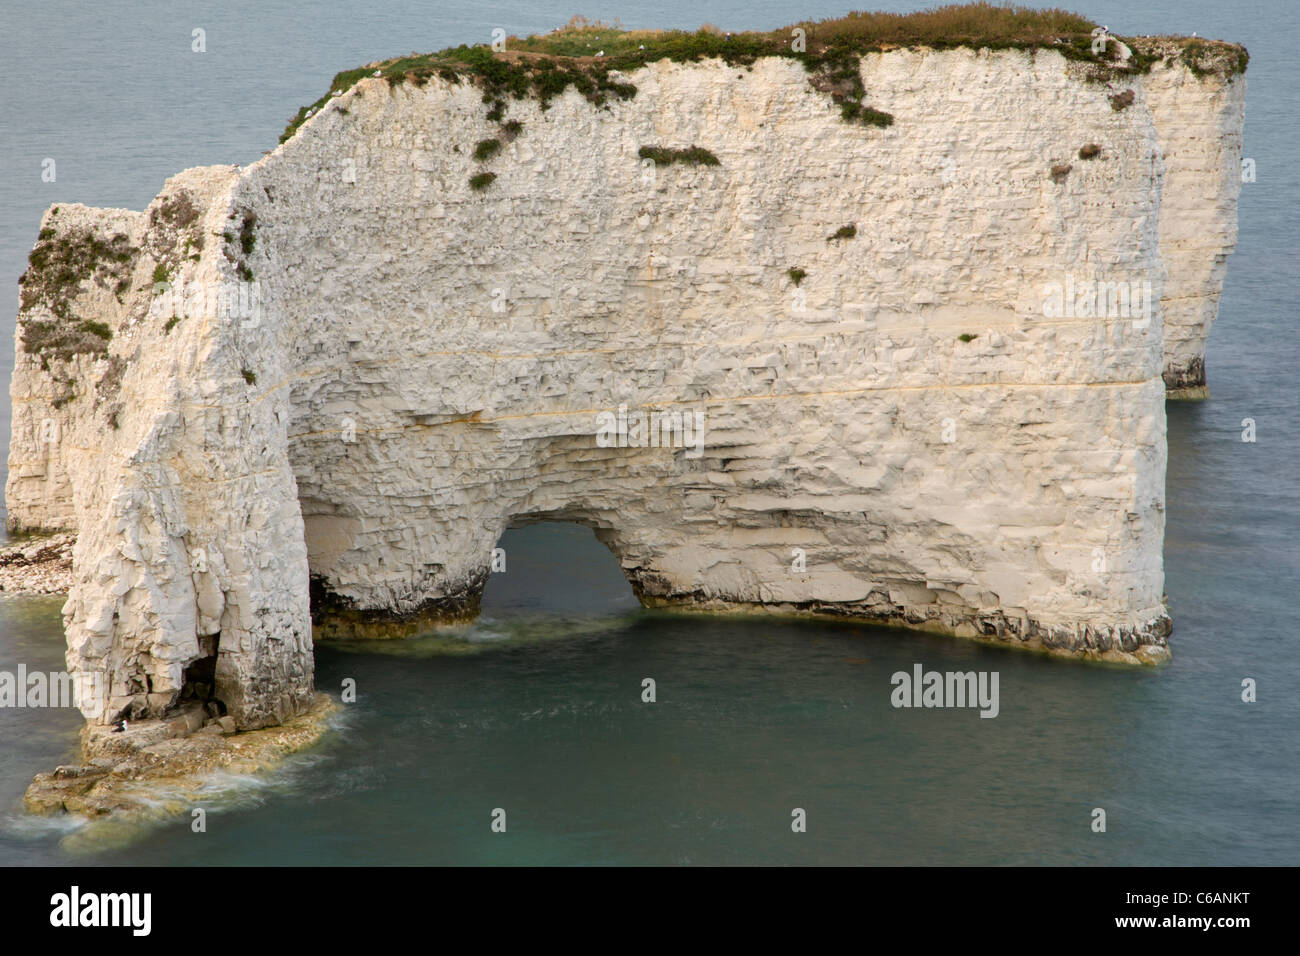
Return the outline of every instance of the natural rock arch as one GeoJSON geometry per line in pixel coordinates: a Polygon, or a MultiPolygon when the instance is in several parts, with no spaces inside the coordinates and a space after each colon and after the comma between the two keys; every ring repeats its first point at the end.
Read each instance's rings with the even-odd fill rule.
{"type": "MultiPolygon", "coordinates": [[[[858,616],[1087,656],[1156,660],[1167,654],[1162,565],[1164,449],[1162,320],[1043,320],[1039,291],[1065,274],[1163,276],[1165,250],[1191,256],[1162,230],[1162,114],[1193,101],[1220,125],[1240,116],[1239,88],[1212,78],[1196,89],[1161,67],[1134,87],[1151,93],[1121,112],[1054,53],[957,51],[872,53],[861,62],[868,88],[893,91],[888,130],[848,125],[790,59],[762,59],[744,73],[717,62],[651,64],[636,71],[637,98],[598,110],[572,90],[549,104],[511,103],[524,131],[493,162],[496,180],[474,190],[472,144],[494,134],[477,89],[433,79],[420,88],[364,80],[326,106],[272,155],[244,170],[214,166],[176,176],[146,213],[68,207],[46,216],[45,229],[126,235],[134,252],[128,294],[83,293],[115,331],[105,357],[73,356],[49,368],[20,351],[9,507],[23,524],[77,524],[74,586],[66,608],[70,667],[107,675],[110,695],[101,717],[164,713],[217,635],[216,691],[242,728],[275,723],[305,707],[312,693],[311,593],[321,633],[388,622],[395,629],[471,613],[496,537],[517,514],[578,514],[603,529],[643,602],[703,608],[765,608],[858,616]],[[602,447],[598,416],[631,410],[705,414],[699,447],[602,447]],[[989,174],[957,190],[943,187],[936,152],[962,109],[980,131],[979,151],[961,157],[989,174]],[[646,183],[637,150],[658,143],[707,146],[719,166],[668,166],[646,183]],[[205,300],[175,321],[155,309],[158,267],[205,300]],[[1049,160],[1097,139],[1108,158],[1054,182],[1049,160]],[[1037,117],[1033,129],[987,116],[989,92],[1037,117]],[[91,384],[78,404],[61,392],[64,371],[91,384]],[[251,308],[212,308],[213,301],[253,287],[251,308]],[[62,441],[41,445],[43,421],[54,420],[62,441]]],[[[1205,189],[1225,207],[1236,200],[1217,167],[1205,189]]]]}

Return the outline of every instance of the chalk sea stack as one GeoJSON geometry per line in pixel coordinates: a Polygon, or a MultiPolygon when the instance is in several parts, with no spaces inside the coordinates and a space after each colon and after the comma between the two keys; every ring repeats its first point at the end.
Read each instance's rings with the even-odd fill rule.
{"type": "Polygon", "coordinates": [[[76,532],[66,623],[69,669],[101,678],[107,697],[91,721],[172,719],[203,689],[239,731],[281,724],[313,707],[313,635],[401,635],[475,614],[497,539],[513,523],[560,519],[589,525],[614,554],[644,605],[687,610],[804,613],[895,623],[1066,655],[1141,663],[1166,658],[1170,625],[1163,598],[1166,391],[1204,386],[1204,346],[1235,237],[1247,57],[1240,46],[1200,40],[1100,36],[1080,17],[976,7],[974,14],[860,15],[758,34],[623,32],[593,26],[374,64],[340,74],[320,101],[298,113],[279,147],[249,167],[197,167],[174,176],[144,212],[61,204],[45,213],[20,294],[7,503],[11,529],[76,532]],[[598,442],[598,416],[620,411],[655,427],[655,441],[598,442]],[[1045,289],[1069,290],[1060,312],[1044,307],[1045,289]],[[678,438],[703,413],[698,446],[678,438]]]}

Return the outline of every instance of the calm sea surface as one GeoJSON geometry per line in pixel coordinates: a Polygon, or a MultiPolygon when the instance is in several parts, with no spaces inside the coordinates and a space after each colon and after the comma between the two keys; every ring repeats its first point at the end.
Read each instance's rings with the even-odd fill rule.
{"type": "MultiPolygon", "coordinates": [[[[1295,600],[1300,593],[1300,465],[1297,200],[1300,4],[1168,2],[1065,3],[1122,33],[1183,33],[1241,41],[1250,48],[1245,155],[1257,160],[1258,182],[1242,188],[1239,246],[1231,260],[1208,360],[1212,399],[1169,406],[1167,589],[1175,622],[1173,664],[1157,671],[1082,665],[901,631],[770,618],[720,619],[665,616],[639,610],[611,555],[582,527],[546,524],[507,532],[508,571],[490,580],[482,619],[469,629],[397,643],[319,646],[316,684],[329,691],[354,678],[359,692],[323,745],[258,781],[213,780],[208,833],[196,836],[182,819],[135,838],[26,817],[18,809],[30,776],[71,757],[81,717],[62,710],[0,710],[0,864],[597,863],[1294,864],[1300,861],[1300,647],[1295,600]],[[919,662],[934,670],[998,670],[1002,713],[987,721],[972,710],[895,710],[889,706],[890,674],[919,662]],[[1092,808],[1107,809],[1108,833],[1090,832],[1092,808]],[[808,833],[791,833],[791,808],[807,810],[808,833]],[[1258,703],[1239,702],[1244,677],[1258,681],[1258,703]],[[506,809],[508,834],[490,833],[491,812],[506,809]],[[1244,417],[1257,421],[1258,442],[1239,441],[1244,417]],[[641,702],[642,679],[656,680],[657,702],[641,702]]],[[[194,165],[255,162],[299,105],[315,100],[338,70],[394,54],[486,40],[497,25],[517,35],[552,28],[579,11],[572,2],[444,3],[139,2],[0,4],[0,364],[9,380],[17,284],[45,207],[62,201],[143,209],[169,175],[194,165]],[[189,52],[193,28],[206,29],[207,54],[189,52]],[[57,160],[57,182],[40,181],[44,158],[57,160]]],[[[850,4],[668,1],[650,6],[623,1],[587,4],[580,12],[633,27],[774,27],[800,18],[843,15],[850,4]]],[[[0,598],[0,670],[62,668],[61,600],[0,598]]],[[[8,443],[9,403],[0,400],[0,439],[8,443]]],[[[924,4],[875,4],[904,11],[924,4]]]]}

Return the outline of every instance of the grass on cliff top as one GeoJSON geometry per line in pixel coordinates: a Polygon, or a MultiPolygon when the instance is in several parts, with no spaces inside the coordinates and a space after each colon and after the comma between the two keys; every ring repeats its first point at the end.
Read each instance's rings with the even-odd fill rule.
{"type": "Polygon", "coordinates": [[[801,21],[775,30],[727,33],[709,24],[694,33],[682,31],[628,31],[575,16],[565,28],[520,40],[507,40],[507,49],[572,57],[589,57],[601,49],[606,57],[639,64],[660,59],[689,60],[711,55],[726,56],[732,43],[756,55],[789,55],[793,30],[802,29],[807,37],[807,53],[815,57],[842,48],[862,53],[903,46],[957,47],[1048,45],[1057,37],[1089,34],[1098,25],[1083,17],[1060,9],[1042,9],[977,2],[949,5],[907,14],[858,11],[839,18],[801,21]]]}
{"type": "MultiPolygon", "coordinates": [[[[1018,49],[1055,49],[1068,59],[1090,64],[1095,80],[1145,72],[1160,58],[1179,55],[1192,42],[1160,37],[1163,46],[1127,39],[1134,56],[1126,68],[1092,52],[1093,21],[1068,11],[974,2],[911,13],[854,12],[840,18],[801,22],[776,30],[726,33],[708,24],[697,31],[628,30],[576,16],[566,26],[545,34],[506,38],[505,52],[494,52],[489,45],[467,45],[387,60],[337,74],[325,96],[298,111],[281,136],[281,144],[332,98],[369,76],[380,75],[392,85],[408,83],[423,87],[435,75],[449,82],[472,81],[483,89],[484,101],[492,105],[492,119],[501,119],[507,99],[537,98],[544,106],[571,86],[599,107],[612,98],[631,99],[637,88],[616,74],[664,59],[685,63],[717,57],[731,65],[746,66],[763,57],[786,57],[802,61],[815,87],[830,94],[847,120],[883,127],[889,125],[889,115],[860,103],[864,96],[857,70],[860,55],[902,47],[1018,49]]],[[[1244,49],[1232,44],[1209,44],[1209,59],[1197,52],[1185,60],[1199,73],[1244,71],[1247,58],[1244,49]]]]}

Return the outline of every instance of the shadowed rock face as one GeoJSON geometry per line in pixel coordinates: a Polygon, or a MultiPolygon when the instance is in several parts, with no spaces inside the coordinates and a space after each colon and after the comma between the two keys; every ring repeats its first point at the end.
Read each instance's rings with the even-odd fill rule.
{"type": "MultiPolygon", "coordinates": [[[[175,176],[146,213],[64,207],[43,220],[55,238],[85,231],[116,242],[111,267],[71,296],[65,322],[91,316],[112,330],[102,353],[61,355],[57,335],[18,349],[8,501],[15,527],[76,527],[73,585],[65,611],[71,669],[103,675],[109,699],[94,719],[159,715],[177,705],[196,662],[213,657],[211,696],[242,730],[282,722],[312,702],[312,597],[318,634],[406,634],[430,622],[474,615],[498,536],[513,522],[558,518],[590,526],[615,555],[645,605],[852,615],[1078,655],[1137,661],[1166,657],[1169,622],[1163,604],[1166,336],[1193,299],[1201,328],[1231,244],[1236,192],[1223,168],[1238,163],[1243,80],[1195,79],[1182,66],[1155,66],[1122,110],[1056,53],[894,52],[863,57],[863,84],[895,119],[887,129],[847,124],[792,60],[762,59],[749,71],[713,64],[654,63],[635,72],[636,97],[599,110],[571,91],[544,110],[533,100],[509,104],[523,131],[484,161],[474,145],[499,133],[475,88],[434,79],[421,88],[365,80],[327,105],[271,156],[246,169],[210,167],[175,176]],[[1045,311],[1046,289],[1065,282],[1151,283],[1146,316],[1045,311]],[[1165,216],[1171,185],[1214,200],[1219,230],[1199,246],[1165,216]],[[645,166],[640,147],[706,148],[719,165],[645,166]],[[1191,115],[1219,133],[1190,149],[1178,124],[1191,115]],[[656,415],[654,441],[637,428],[635,414],[656,415]]],[[[19,324],[49,323],[50,303],[32,302],[19,324]]]]}
{"type": "Polygon", "coordinates": [[[1237,242],[1237,204],[1242,182],[1242,132],[1244,121],[1245,77],[1239,76],[1229,82],[1217,77],[1197,77],[1182,69],[1155,70],[1145,85],[1167,167],[1159,217],[1160,254],[1167,276],[1161,303],[1163,318],[1163,377],[1170,397],[1204,397],[1206,384],[1206,343],[1216,316],[1228,259],[1237,242]]]}
{"type": "Polygon", "coordinates": [[[1188,392],[1204,389],[1206,382],[1204,356],[1195,356],[1187,360],[1185,364],[1177,366],[1166,366],[1163,375],[1167,393],[1188,392]]]}

